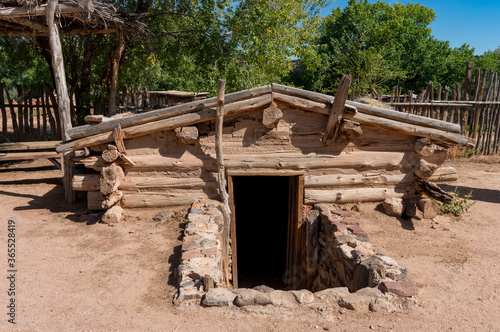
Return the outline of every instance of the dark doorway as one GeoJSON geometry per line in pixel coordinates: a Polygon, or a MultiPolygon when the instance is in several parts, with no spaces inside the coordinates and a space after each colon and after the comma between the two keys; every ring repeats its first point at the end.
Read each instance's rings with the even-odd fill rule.
{"type": "Polygon", "coordinates": [[[287,245],[289,237],[290,203],[290,191],[291,177],[287,176],[232,176],[236,237],[235,242],[237,250],[237,269],[238,287],[249,288],[259,285],[266,285],[275,289],[281,289],[285,287],[285,276],[287,268],[287,245]]]}

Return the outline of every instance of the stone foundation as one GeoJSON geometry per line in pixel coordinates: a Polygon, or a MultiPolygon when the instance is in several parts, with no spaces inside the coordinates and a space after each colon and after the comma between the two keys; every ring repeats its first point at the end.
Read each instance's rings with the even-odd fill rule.
{"type": "Polygon", "coordinates": [[[314,291],[335,287],[347,287],[351,292],[355,292],[365,287],[378,287],[379,284],[392,282],[405,283],[406,287],[413,287],[412,296],[416,295],[416,291],[409,277],[406,269],[399,266],[395,260],[381,254],[376,254],[366,234],[360,226],[360,221],[349,212],[331,205],[319,204],[309,211],[306,218],[307,224],[308,252],[313,252],[312,256],[308,255],[307,268],[308,280],[313,280],[308,288],[314,291]]]}
{"type": "Polygon", "coordinates": [[[203,285],[208,283],[214,287],[224,287],[224,280],[222,270],[222,233],[224,222],[221,210],[221,203],[214,201],[201,201],[193,204],[187,217],[188,221],[185,228],[182,249],[181,263],[178,268],[179,292],[176,301],[192,299],[200,299],[206,287],[203,285]]]}
{"type": "Polygon", "coordinates": [[[195,202],[189,212],[182,248],[182,262],[179,267],[179,293],[174,302],[179,303],[183,300],[193,300],[205,306],[228,306],[271,305],[283,307],[291,307],[302,305],[313,307],[324,306],[336,306],[359,311],[398,311],[411,309],[417,305],[416,295],[417,291],[405,268],[399,266],[395,260],[380,253],[376,254],[366,234],[360,226],[360,222],[351,213],[333,205],[319,204],[307,211],[305,224],[306,236],[304,247],[306,259],[302,263],[301,269],[307,274],[307,279],[300,290],[275,290],[266,286],[258,286],[251,289],[226,289],[222,271],[222,235],[223,225],[222,204],[216,201],[195,202]]]}

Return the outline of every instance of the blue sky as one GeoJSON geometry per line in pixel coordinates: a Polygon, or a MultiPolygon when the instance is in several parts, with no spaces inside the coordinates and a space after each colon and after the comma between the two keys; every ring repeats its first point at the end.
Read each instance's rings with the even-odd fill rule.
{"type": "MultiPolygon", "coordinates": [[[[436,39],[444,41],[449,41],[451,47],[459,47],[465,43],[475,48],[475,54],[480,55],[489,50],[494,50],[500,47],[500,0],[420,0],[410,1],[383,1],[390,4],[399,3],[406,4],[410,2],[420,4],[433,9],[436,14],[436,19],[431,25],[433,35],[436,39]]],[[[347,6],[348,0],[335,0],[326,10],[327,15],[331,13],[332,8],[343,7],[347,6]]],[[[369,0],[370,4],[376,2],[376,0],[369,0]]]]}

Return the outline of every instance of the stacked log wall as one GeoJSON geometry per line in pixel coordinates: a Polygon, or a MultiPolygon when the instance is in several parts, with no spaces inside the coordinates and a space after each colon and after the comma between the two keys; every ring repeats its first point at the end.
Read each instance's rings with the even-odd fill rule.
{"type": "MultiPolygon", "coordinates": [[[[267,128],[262,124],[263,110],[253,111],[234,117],[225,117],[222,139],[226,170],[256,174],[279,170],[303,172],[305,179],[305,204],[373,201],[382,201],[388,197],[407,197],[412,195],[411,185],[417,179],[413,172],[414,165],[422,159],[433,164],[442,165],[446,157],[445,149],[438,149],[429,156],[423,157],[414,151],[416,136],[366,125],[360,125],[363,134],[352,140],[341,140],[327,146],[321,143],[328,115],[301,110],[278,102],[278,106],[284,113],[275,128],[267,128]]],[[[122,207],[155,207],[190,204],[200,198],[219,198],[216,180],[215,126],[214,121],[195,124],[200,136],[193,144],[182,143],[173,130],[165,131],[125,140],[125,145],[128,157],[134,162],[134,167],[124,165],[125,177],[118,188],[124,195],[122,207]]],[[[98,174],[75,175],[73,189],[92,192],[98,190],[98,174]]],[[[102,147],[95,146],[96,156],[79,159],[79,163],[98,172],[108,164],[99,155],[102,147]]],[[[450,167],[440,167],[429,180],[451,181],[456,179],[456,171],[450,167]]],[[[92,201],[98,196],[90,194],[92,201]]]]}

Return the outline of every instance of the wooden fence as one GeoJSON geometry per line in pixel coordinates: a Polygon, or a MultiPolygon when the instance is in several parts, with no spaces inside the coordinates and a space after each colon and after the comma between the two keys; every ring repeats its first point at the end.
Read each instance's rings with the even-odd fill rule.
{"type": "MultiPolygon", "coordinates": [[[[58,140],[61,138],[61,131],[56,97],[51,87],[47,84],[32,88],[20,86],[8,89],[4,84],[0,84],[1,137],[0,142],[20,142],[58,140]]],[[[116,113],[135,112],[140,112],[206,98],[208,93],[201,93],[178,91],[149,91],[146,87],[128,86],[124,85],[117,96],[116,113]]],[[[71,111],[73,116],[76,108],[74,98],[71,98],[71,111]]],[[[90,109],[91,114],[95,114],[93,104],[90,109]]]]}
{"type": "Polygon", "coordinates": [[[392,95],[386,97],[386,101],[394,108],[402,112],[409,113],[460,124],[462,133],[476,139],[476,144],[472,152],[476,154],[491,155],[499,153],[500,143],[500,85],[498,73],[485,69],[476,68],[473,76],[471,63],[467,62],[464,84],[458,83],[453,87],[439,85],[435,87],[432,81],[418,96],[411,90],[406,94],[402,95],[401,88],[395,86],[392,95]]]}
{"type": "Polygon", "coordinates": [[[28,88],[20,86],[16,87],[16,98],[14,98],[4,84],[0,84],[0,103],[2,134],[2,142],[15,141],[15,142],[26,141],[37,141],[58,140],[61,136],[61,131],[56,99],[49,85],[40,85],[35,88],[28,88]]]}

